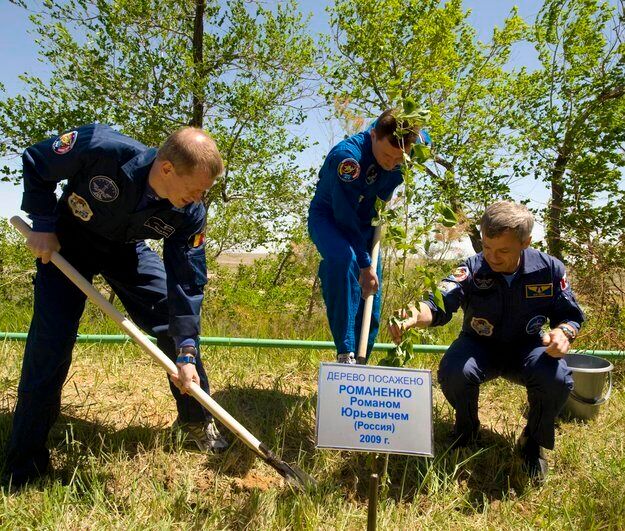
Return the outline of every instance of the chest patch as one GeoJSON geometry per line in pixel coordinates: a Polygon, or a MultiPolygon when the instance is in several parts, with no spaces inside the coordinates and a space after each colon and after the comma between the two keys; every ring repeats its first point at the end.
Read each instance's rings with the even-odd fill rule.
{"type": "Polygon", "coordinates": [[[553,296],[553,283],[546,283],[544,284],[529,284],[525,286],[525,298],[549,298],[553,296]]]}
{"type": "Polygon", "coordinates": [[[82,197],[75,193],[72,193],[68,198],[68,204],[74,216],[84,221],[89,221],[93,215],[93,212],[90,207],[87,201],[82,197]]]}
{"type": "Polygon", "coordinates": [[[103,202],[113,202],[119,195],[119,189],[117,185],[110,177],[100,175],[92,177],[89,183],[89,190],[92,196],[97,200],[103,202]]]}
{"type": "Polygon", "coordinates": [[[368,168],[366,172],[366,179],[365,177],[366,184],[370,185],[376,182],[378,178],[378,174],[377,172],[376,165],[375,164],[371,164],[368,168]]]}
{"type": "Polygon", "coordinates": [[[157,233],[165,237],[170,237],[175,231],[174,227],[166,223],[158,217],[152,216],[144,223],[144,227],[145,226],[153,230],[157,233]]]}
{"type": "Polygon", "coordinates": [[[494,327],[487,319],[473,317],[470,324],[474,331],[479,335],[488,337],[492,335],[494,327]]]}
{"type": "Polygon", "coordinates": [[[55,154],[62,155],[68,153],[73,147],[76,141],[78,135],[78,131],[71,131],[60,136],[53,142],[52,147],[55,154]]]}
{"type": "Polygon", "coordinates": [[[351,182],[359,178],[360,172],[360,165],[355,159],[351,158],[346,158],[339,164],[338,169],[338,175],[341,180],[345,182],[351,182]]]}
{"type": "Polygon", "coordinates": [[[483,290],[489,289],[493,286],[494,282],[494,278],[474,277],[473,280],[475,285],[478,289],[483,290]]]}
{"type": "Polygon", "coordinates": [[[528,322],[526,326],[526,333],[531,335],[538,334],[547,321],[547,317],[542,315],[532,317],[528,322]]]}

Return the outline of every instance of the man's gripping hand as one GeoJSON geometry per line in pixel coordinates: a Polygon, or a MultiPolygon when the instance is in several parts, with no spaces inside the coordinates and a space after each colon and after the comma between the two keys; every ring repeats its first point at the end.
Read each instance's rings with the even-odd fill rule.
{"type": "Polygon", "coordinates": [[[42,263],[45,264],[49,262],[53,252],[58,252],[60,249],[60,244],[55,233],[45,232],[38,232],[32,231],[28,234],[26,243],[30,250],[36,257],[41,259],[42,263]]]}
{"type": "Polygon", "coordinates": [[[360,269],[359,282],[361,289],[361,295],[364,300],[369,296],[374,294],[378,291],[379,287],[379,282],[377,274],[375,269],[373,265],[366,268],[360,269]]]}
{"type": "Polygon", "coordinates": [[[195,365],[191,363],[185,363],[183,364],[176,364],[178,368],[178,375],[170,375],[170,379],[175,386],[179,389],[182,394],[187,394],[191,389],[191,383],[193,382],[199,385],[200,381],[195,365]]]}
{"type": "Polygon", "coordinates": [[[556,358],[561,358],[565,356],[570,348],[570,344],[569,340],[560,328],[556,328],[547,332],[542,335],[542,344],[547,347],[545,352],[550,356],[556,358]]]}

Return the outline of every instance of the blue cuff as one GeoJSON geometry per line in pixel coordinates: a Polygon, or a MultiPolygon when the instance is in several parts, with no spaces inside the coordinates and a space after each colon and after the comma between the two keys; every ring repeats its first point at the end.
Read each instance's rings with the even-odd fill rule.
{"type": "Polygon", "coordinates": [[[189,346],[196,347],[196,339],[194,338],[189,338],[182,336],[175,336],[174,338],[176,346],[177,349],[183,347],[185,347],[189,346]]]}
{"type": "Polygon", "coordinates": [[[357,262],[360,269],[362,269],[370,267],[372,262],[371,263],[371,258],[369,253],[368,252],[364,252],[362,253],[357,253],[357,262]]]}
{"type": "Polygon", "coordinates": [[[567,321],[563,321],[560,323],[558,324],[566,324],[571,326],[575,329],[577,333],[580,331],[581,327],[582,326],[578,323],[574,321],[573,321],[565,320],[567,321]]]}
{"type": "Polygon", "coordinates": [[[57,215],[44,215],[28,214],[28,216],[32,221],[32,230],[35,232],[44,232],[53,233],[56,231],[56,227],[57,215]]]}

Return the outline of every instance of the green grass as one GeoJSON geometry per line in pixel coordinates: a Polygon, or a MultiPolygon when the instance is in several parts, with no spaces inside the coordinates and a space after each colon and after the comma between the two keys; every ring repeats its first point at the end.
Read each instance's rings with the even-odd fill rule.
{"type": "MultiPolygon", "coordinates": [[[[0,493],[0,529],[362,529],[366,527],[369,456],[353,452],[316,451],[314,445],[317,366],[331,354],[294,350],[209,348],[203,355],[210,372],[214,398],[263,441],[288,461],[297,463],[320,481],[318,490],[301,493],[291,491],[271,468],[251,454],[242,443],[236,442],[224,456],[206,456],[184,450],[167,429],[176,413],[164,376],[135,346],[78,345],[64,394],[62,415],[51,433],[52,474],[17,493],[0,493]]],[[[435,459],[392,456],[389,463],[389,480],[379,504],[379,529],[528,529],[540,527],[556,529],[617,529],[625,527],[625,455],[623,366],[616,364],[614,395],[595,422],[563,422],[559,424],[556,449],[548,455],[552,471],[544,488],[530,487],[512,447],[524,424],[525,391],[501,379],[483,386],[480,416],[487,432],[484,449],[447,453],[445,443],[454,416],[437,387],[434,391],[435,459]]],[[[8,438],[23,346],[20,342],[0,343],[3,365],[0,371],[0,449],[8,438]]],[[[410,365],[436,369],[437,356],[418,356],[410,365]]]]}

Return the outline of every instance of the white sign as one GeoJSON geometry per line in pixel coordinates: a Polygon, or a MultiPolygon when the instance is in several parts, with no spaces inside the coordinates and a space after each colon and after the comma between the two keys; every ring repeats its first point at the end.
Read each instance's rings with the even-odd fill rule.
{"type": "Polygon", "coordinates": [[[433,456],[432,421],[432,390],[431,371],[425,370],[331,363],[322,363],[319,371],[316,436],[318,448],[344,449],[375,452],[433,456]]]}

